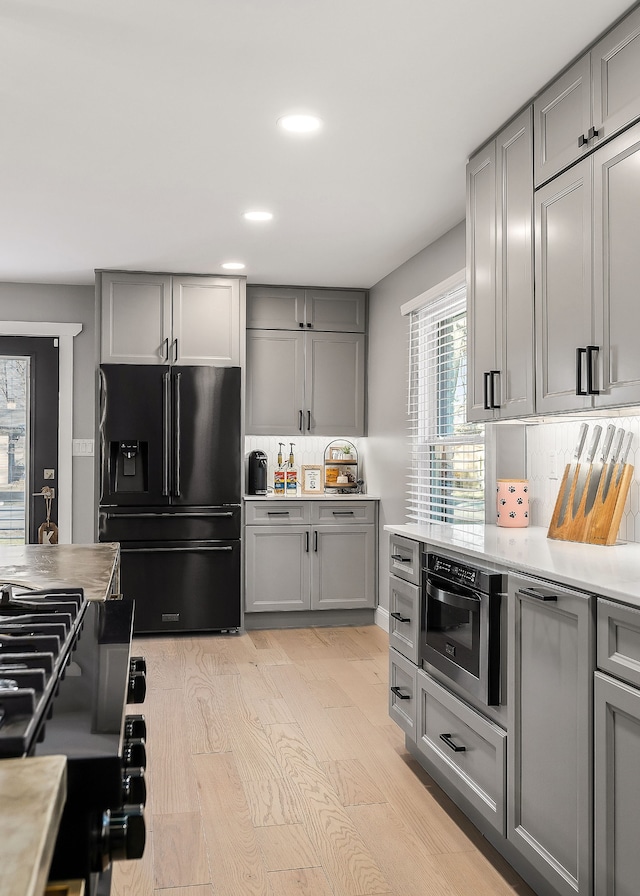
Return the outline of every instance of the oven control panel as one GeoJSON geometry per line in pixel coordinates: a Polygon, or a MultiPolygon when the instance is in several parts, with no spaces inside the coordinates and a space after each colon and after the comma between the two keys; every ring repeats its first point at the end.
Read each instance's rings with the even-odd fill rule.
{"type": "Polygon", "coordinates": [[[442,556],[426,552],[423,556],[423,566],[428,572],[438,576],[446,581],[464,586],[474,590],[492,594],[503,591],[503,577],[500,573],[492,572],[482,568],[468,565],[442,556]]]}

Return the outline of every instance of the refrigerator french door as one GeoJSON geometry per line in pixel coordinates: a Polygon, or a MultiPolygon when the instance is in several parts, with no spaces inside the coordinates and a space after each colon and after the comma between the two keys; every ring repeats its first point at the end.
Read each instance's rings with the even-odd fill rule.
{"type": "Polygon", "coordinates": [[[121,542],[121,587],[123,594],[136,600],[135,633],[232,630],[240,626],[240,503],[241,497],[240,368],[156,367],[137,365],[103,365],[100,370],[101,386],[100,448],[101,452],[101,497],[99,513],[99,540],[121,542]]]}

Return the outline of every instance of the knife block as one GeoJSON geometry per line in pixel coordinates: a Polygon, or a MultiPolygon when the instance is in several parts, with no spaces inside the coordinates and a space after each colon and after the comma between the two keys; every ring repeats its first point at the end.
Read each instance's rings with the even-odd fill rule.
{"type": "Polygon", "coordinates": [[[570,465],[566,465],[547,536],[552,539],[604,545],[615,544],[634,469],[632,464],[624,464],[619,482],[616,484],[618,469],[614,469],[608,493],[603,501],[604,476],[601,478],[593,506],[585,516],[585,507],[589,481],[588,477],[575,517],[572,512],[574,493],[577,479],[577,475],[568,483],[570,465]],[[564,519],[560,525],[558,520],[565,490],[570,490],[564,519]]]}

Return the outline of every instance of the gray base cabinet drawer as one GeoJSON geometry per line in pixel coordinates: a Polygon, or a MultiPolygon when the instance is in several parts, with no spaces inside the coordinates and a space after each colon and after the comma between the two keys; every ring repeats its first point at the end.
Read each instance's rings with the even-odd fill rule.
{"type": "Polygon", "coordinates": [[[640,688],[640,610],[600,598],[597,600],[597,667],[635,686],[640,688]]]}
{"type": "Polygon", "coordinates": [[[376,502],[368,501],[345,503],[345,500],[332,502],[318,501],[311,503],[311,522],[321,524],[327,523],[344,525],[351,523],[360,523],[371,524],[375,523],[376,509],[376,502]]]}
{"type": "Polygon", "coordinates": [[[499,834],[504,835],[506,828],[505,816],[506,758],[506,732],[482,716],[433,680],[423,670],[417,670],[417,745],[431,763],[437,766],[440,772],[491,825],[499,834]]]}
{"type": "Polygon", "coordinates": [[[417,666],[418,659],[420,628],[420,587],[390,575],[389,587],[390,591],[389,626],[389,644],[417,666]]]}
{"type": "Polygon", "coordinates": [[[389,544],[389,573],[417,585],[420,583],[420,565],[421,543],[392,533],[389,544]]]}
{"type": "Polygon", "coordinates": [[[309,502],[298,502],[284,497],[272,502],[258,502],[246,501],[245,506],[245,525],[253,525],[305,524],[310,522],[310,511],[309,502]]]}
{"type": "Polygon", "coordinates": [[[415,741],[416,725],[416,678],[417,668],[404,657],[391,648],[389,654],[389,715],[411,739],[415,741]]]}

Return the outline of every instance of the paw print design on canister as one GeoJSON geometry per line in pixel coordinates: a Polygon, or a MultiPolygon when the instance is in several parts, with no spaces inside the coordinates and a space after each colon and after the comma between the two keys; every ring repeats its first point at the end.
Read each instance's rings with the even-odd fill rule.
{"type": "Polygon", "coordinates": [[[529,523],[529,485],[527,479],[497,479],[496,520],[498,526],[517,528],[527,527],[529,523]]]}

